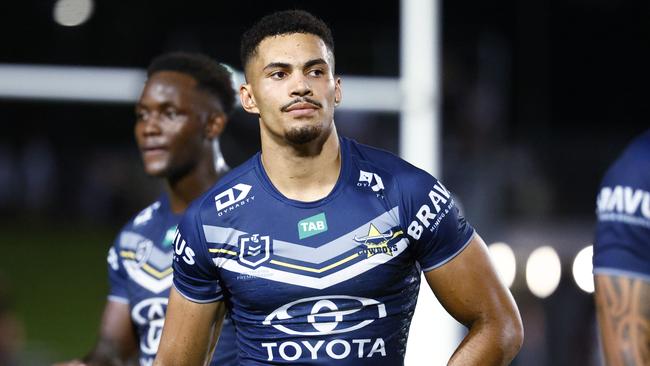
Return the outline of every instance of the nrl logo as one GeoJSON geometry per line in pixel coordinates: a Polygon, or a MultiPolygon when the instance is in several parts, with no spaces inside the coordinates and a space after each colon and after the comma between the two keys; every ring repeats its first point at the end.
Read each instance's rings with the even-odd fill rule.
{"type": "Polygon", "coordinates": [[[269,235],[261,236],[258,234],[254,234],[249,236],[241,236],[239,239],[239,245],[240,249],[239,254],[239,258],[242,263],[252,267],[256,267],[270,258],[270,250],[271,240],[269,235]]]}

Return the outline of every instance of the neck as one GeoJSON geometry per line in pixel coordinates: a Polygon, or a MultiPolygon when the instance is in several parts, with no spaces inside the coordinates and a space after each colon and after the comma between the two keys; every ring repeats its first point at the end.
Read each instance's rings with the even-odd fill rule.
{"type": "Polygon", "coordinates": [[[218,175],[211,161],[199,164],[189,173],[177,178],[170,178],[166,179],[166,189],[169,199],[171,211],[177,214],[182,213],[187,209],[191,202],[197,198],[215,184],[218,178],[218,175]]]}
{"type": "Polygon", "coordinates": [[[318,200],[325,197],[331,192],[335,185],[341,170],[341,160],[338,136],[334,123],[332,128],[322,139],[318,139],[310,143],[298,146],[289,144],[282,140],[275,138],[261,126],[262,153],[261,158],[264,169],[275,188],[288,198],[300,201],[309,202],[318,200]]]}

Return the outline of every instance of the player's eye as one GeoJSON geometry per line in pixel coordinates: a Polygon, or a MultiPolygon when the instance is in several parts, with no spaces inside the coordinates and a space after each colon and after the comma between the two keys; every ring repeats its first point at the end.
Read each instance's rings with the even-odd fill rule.
{"type": "Polygon", "coordinates": [[[308,74],[311,76],[315,77],[319,77],[324,75],[324,71],[320,69],[311,69],[308,74]]]}
{"type": "Polygon", "coordinates": [[[135,112],[135,117],[137,122],[146,120],[148,116],[148,113],[144,112],[146,111],[139,110],[135,112]]]}
{"type": "Polygon", "coordinates": [[[172,108],[166,108],[164,112],[165,117],[169,119],[174,119],[178,117],[178,111],[172,108]]]}
{"type": "Polygon", "coordinates": [[[288,75],[286,72],[282,71],[276,71],[272,73],[271,72],[270,76],[273,80],[274,79],[278,80],[283,79],[288,75]]]}

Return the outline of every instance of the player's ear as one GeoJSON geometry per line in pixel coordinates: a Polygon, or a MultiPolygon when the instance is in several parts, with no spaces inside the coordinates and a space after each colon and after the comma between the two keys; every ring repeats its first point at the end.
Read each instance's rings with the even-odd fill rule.
{"type": "Polygon", "coordinates": [[[335,106],[337,106],[341,103],[342,97],[341,78],[337,76],[335,78],[335,106]]]}
{"type": "Polygon", "coordinates": [[[254,114],[259,114],[259,110],[256,104],[254,96],[252,92],[252,86],[249,84],[242,84],[240,87],[239,92],[241,104],[244,110],[249,113],[254,114]]]}
{"type": "Polygon", "coordinates": [[[212,139],[217,138],[221,135],[226,125],[227,121],[227,117],[224,112],[218,111],[220,112],[215,112],[211,113],[209,118],[205,126],[205,134],[207,138],[212,139]]]}

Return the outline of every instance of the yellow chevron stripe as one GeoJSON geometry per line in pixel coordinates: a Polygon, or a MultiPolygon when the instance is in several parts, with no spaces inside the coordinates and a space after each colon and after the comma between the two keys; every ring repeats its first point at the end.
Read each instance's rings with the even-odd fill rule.
{"type": "MultiPolygon", "coordinates": [[[[173,272],[173,269],[170,267],[163,271],[159,271],[148,264],[144,263],[141,268],[148,273],[157,278],[161,279],[169,275],[173,272]]],[[[136,256],[135,252],[131,251],[121,251],[120,256],[127,259],[135,260],[136,256]]]]}
{"type": "Polygon", "coordinates": [[[163,271],[162,272],[157,270],[146,263],[142,265],[142,269],[146,271],[148,273],[160,279],[161,279],[171,274],[173,271],[172,267],[170,267],[163,271]]]}
{"type": "Polygon", "coordinates": [[[358,257],[359,256],[358,252],[352,255],[339,261],[322,268],[318,269],[288,263],[275,260],[271,260],[270,263],[290,268],[314,273],[321,273],[329,270],[345,263],[358,257]]]}
{"type": "Polygon", "coordinates": [[[403,234],[403,231],[401,230],[396,232],[395,232],[391,238],[392,239],[396,238],[398,236],[403,234]]]}
{"type": "Polygon", "coordinates": [[[131,251],[121,251],[120,254],[121,257],[129,259],[135,259],[136,255],[135,252],[131,251]]]}
{"type": "Polygon", "coordinates": [[[218,248],[220,249],[209,249],[209,252],[214,253],[223,253],[235,256],[239,255],[238,254],[238,253],[224,249],[218,248]]]}

